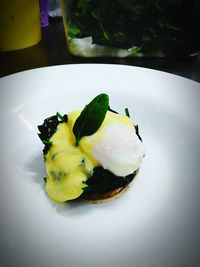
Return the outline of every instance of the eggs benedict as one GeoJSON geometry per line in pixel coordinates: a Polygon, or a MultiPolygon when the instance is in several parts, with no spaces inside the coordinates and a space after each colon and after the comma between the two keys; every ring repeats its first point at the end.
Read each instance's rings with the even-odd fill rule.
{"type": "Polygon", "coordinates": [[[109,108],[108,97],[106,94],[100,94],[89,103],[85,108],[76,110],[71,112],[67,115],[62,116],[58,113],[44,121],[43,125],[37,126],[40,131],[39,136],[45,146],[43,151],[46,168],[46,176],[45,181],[46,191],[49,197],[54,200],[60,202],[81,198],[94,200],[107,198],[117,194],[131,182],[138,171],[141,165],[144,155],[144,146],[138,132],[138,127],[134,125],[130,118],[127,114],[121,115],[113,111],[109,108]]]}

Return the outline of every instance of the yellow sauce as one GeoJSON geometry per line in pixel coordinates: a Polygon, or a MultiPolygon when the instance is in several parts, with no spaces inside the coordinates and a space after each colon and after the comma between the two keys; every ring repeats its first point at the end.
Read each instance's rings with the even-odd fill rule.
{"type": "Polygon", "coordinates": [[[52,145],[45,157],[46,169],[46,191],[50,198],[59,202],[63,202],[77,198],[83,193],[83,189],[86,185],[84,183],[92,174],[94,168],[100,165],[92,156],[92,152],[94,144],[103,138],[103,130],[105,126],[114,121],[117,121],[132,128],[133,128],[133,124],[128,117],[113,113],[108,111],[103,123],[96,133],[89,137],[83,137],[80,141],[79,146],[75,146],[75,138],[73,134],[73,127],[77,118],[80,114],[81,110],[70,112],[68,119],[68,123],[64,122],[59,124],[56,131],[51,138],[52,145]]]}

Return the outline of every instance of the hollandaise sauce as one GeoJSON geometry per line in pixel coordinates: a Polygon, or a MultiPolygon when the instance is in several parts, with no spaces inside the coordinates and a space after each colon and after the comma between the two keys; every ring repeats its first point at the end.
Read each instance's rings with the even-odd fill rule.
{"type": "Polygon", "coordinates": [[[70,114],[68,118],[68,122],[61,123],[58,125],[57,130],[51,138],[52,145],[45,157],[47,179],[46,182],[46,190],[49,196],[53,199],[59,202],[63,202],[69,200],[74,199],[78,197],[83,193],[83,189],[86,185],[84,183],[92,174],[95,167],[100,164],[90,155],[82,150],[80,146],[75,146],[75,138],[72,131],[73,123],[78,116],[80,112],[75,112],[70,114]]]}

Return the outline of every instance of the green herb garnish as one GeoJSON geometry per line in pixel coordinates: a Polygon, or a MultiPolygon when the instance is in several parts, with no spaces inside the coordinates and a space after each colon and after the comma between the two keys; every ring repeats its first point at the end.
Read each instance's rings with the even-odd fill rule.
{"type": "Polygon", "coordinates": [[[38,130],[41,132],[38,135],[41,140],[45,146],[43,150],[43,154],[46,155],[49,149],[52,144],[49,140],[56,131],[59,124],[60,123],[57,116],[55,115],[44,120],[43,124],[38,126],[38,130]]]}
{"type": "Polygon", "coordinates": [[[136,134],[141,142],[143,142],[141,137],[139,133],[139,129],[138,125],[134,125],[135,127],[136,134]]]}
{"type": "Polygon", "coordinates": [[[46,145],[47,145],[51,146],[52,144],[52,142],[48,140],[43,140],[42,142],[46,145]]]}
{"type": "Polygon", "coordinates": [[[61,120],[61,122],[67,122],[68,120],[68,118],[66,114],[63,116],[58,112],[57,111],[56,116],[59,117],[57,118],[61,120]]]}
{"type": "Polygon", "coordinates": [[[57,111],[56,116],[62,121],[64,121],[64,117],[58,112],[57,111]]]}
{"type": "Polygon", "coordinates": [[[130,118],[130,114],[128,108],[125,108],[125,112],[126,116],[130,118]]]}
{"type": "Polygon", "coordinates": [[[85,107],[76,121],[73,128],[73,132],[76,138],[76,145],[78,145],[80,140],[83,136],[86,136],[91,135],[97,131],[101,125],[104,119],[109,106],[109,99],[108,95],[104,94],[100,94],[97,96],[87,105],[85,107]]]}

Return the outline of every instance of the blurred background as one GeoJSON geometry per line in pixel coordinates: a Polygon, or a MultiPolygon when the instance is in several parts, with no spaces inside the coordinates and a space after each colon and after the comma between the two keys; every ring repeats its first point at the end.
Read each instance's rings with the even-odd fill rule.
{"type": "Polygon", "coordinates": [[[65,64],[88,63],[99,63],[122,64],[156,69],[176,74],[200,82],[200,1],[196,0],[117,0],[113,1],[103,0],[24,0],[11,1],[1,1],[0,6],[1,13],[0,20],[0,73],[1,77],[21,71],[41,67],[65,64]]]}

